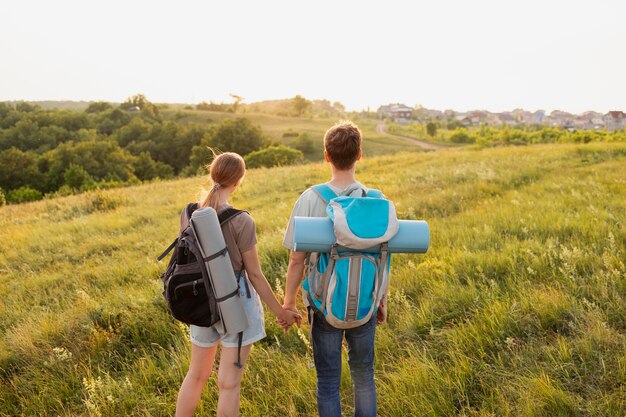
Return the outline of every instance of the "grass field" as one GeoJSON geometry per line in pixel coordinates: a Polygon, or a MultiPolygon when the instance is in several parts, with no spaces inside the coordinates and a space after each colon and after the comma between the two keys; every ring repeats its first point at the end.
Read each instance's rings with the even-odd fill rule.
{"type": "MultiPolygon", "coordinates": [[[[310,161],[323,160],[323,137],[326,130],[340,120],[332,118],[300,118],[257,113],[240,113],[236,114],[220,112],[189,110],[170,111],[164,111],[165,117],[174,119],[180,123],[202,125],[207,125],[215,124],[226,118],[244,117],[250,120],[253,125],[260,126],[263,132],[273,141],[282,143],[289,146],[295,142],[296,137],[283,137],[284,133],[306,134],[317,144],[316,151],[304,156],[310,161]]],[[[355,120],[363,132],[364,137],[363,148],[364,156],[377,156],[395,153],[407,150],[419,150],[419,147],[409,144],[405,141],[385,135],[377,134],[375,127],[378,120],[370,119],[355,120]]]]}
{"type": "MultiPolygon", "coordinates": [[[[381,416],[624,416],[626,405],[626,155],[626,144],[591,144],[587,145],[543,145],[475,150],[457,149],[366,158],[359,166],[358,177],[365,184],[382,189],[396,204],[400,218],[428,220],[432,232],[431,250],[425,255],[396,255],[393,261],[388,324],[378,327],[376,371],[381,416]]],[[[0,415],[173,416],[177,391],[189,364],[188,330],[168,317],[157,276],[165,266],[154,259],[175,236],[180,207],[195,198],[205,179],[196,177],[0,208],[0,415]]],[[[283,336],[270,312],[265,312],[268,337],[254,347],[242,386],[242,416],[315,416],[315,374],[306,327],[283,336]]],[[[288,254],[279,243],[294,200],[308,186],[326,180],[329,168],[321,163],[300,166],[250,171],[232,204],[248,210],[256,220],[262,265],[268,279],[279,290],[283,286],[288,254]]],[[[204,393],[198,415],[212,415],[217,404],[217,386],[213,378],[204,393]]],[[[352,412],[350,381],[346,366],[341,391],[346,414],[352,412]]]]}

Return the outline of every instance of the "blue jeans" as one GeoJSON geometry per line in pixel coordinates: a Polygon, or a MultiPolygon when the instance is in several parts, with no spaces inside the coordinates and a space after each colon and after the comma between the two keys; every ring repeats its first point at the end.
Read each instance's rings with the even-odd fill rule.
{"type": "Polygon", "coordinates": [[[354,392],[355,417],[375,417],[377,413],[377,401],[376,388],[374,380],[374,344],[376,325],[375,315],[368,323],[356,328],[343,330],[332,327],[323,319],[316,315],[313,320],[312,331],[313,352],[317,375],[317,400],[319,417],[341,417],[340,390],[340,382],[342,366],[342,342],[344,334],[347,342],[349,363],[354,392]]]}

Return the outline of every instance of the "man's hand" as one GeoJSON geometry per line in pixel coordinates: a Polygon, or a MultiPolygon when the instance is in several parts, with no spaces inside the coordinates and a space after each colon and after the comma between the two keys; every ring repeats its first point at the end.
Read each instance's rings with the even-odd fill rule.
{"type": "Polygon", "coordinates": [[[285,304],[283,307],[284,311],[294,320],[286,320],[278,316],[278,324],[282,327],[286,333],[290,327],[295,323],[299,327],[301,327],[302,317],[297,309],[294,305],[289,305],[285,304]]]}
{"type": "Polygon", "coordinates": [[[302,319],[298,311],[294,309],[287,309],[283,307],[282,312],[278,315],[277,320],[279,324],[283,327],[284,331],[287,332],[290,327],[295,323],[300,327],[301,321],[302,319]]]}
{"type": "Polygon", "coordinates": [[[387,307],[386,302],[385,300],[381,300],[379,307],[376,314],[376,320],[377,324],[384,324],[387,320],[387,307]]]}

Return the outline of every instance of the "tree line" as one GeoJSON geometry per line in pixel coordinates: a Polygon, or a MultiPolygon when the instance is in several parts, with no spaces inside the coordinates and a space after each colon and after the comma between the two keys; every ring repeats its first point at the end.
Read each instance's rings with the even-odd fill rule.
{"type": "Polygon", "coordinates": [[[490,126],[472,127],[462,127],[457,124],[442,124],[431,121],[425,124],[413,123],[407,125],[393,124],[389,125],[389,132],[400,135],[405,135],[421,139],[431,139],[441,142],[447,142],[459,144],[476,144],[482,146],[493,146],[524,145],[546,143],[577,143],[626,141],[626,130],[609,131],[605,130],[576,130],[559,127],[550,127],[538,124],[532,125],[507,126],[497,127],[490,126]]]}
{"type": "Polygon", "coordinates": [[[117,106],[104,102],[91,103],[85,111],[80,112],[58,109],[48,110],[26,103],[0,103],[0,204],[6,202],[17,203],[39,199],[48,194],[66,194],[97,188],[107,188],[144,181],[197,174],[212,157],[209,147],[224,151],[232,151],[245,155],[251,154],[253,163],[260,158],[254,156],[253,152],[265,150],[265,157],[260,159],[264,165],[292,163],[302,158],[301,152],[282,146],[273,146],[274,150],[266,150],[272,144],[260,129],[245,118],[227,119],[214,126],[188,126],[163,118],[159,106],[152,103],[142,95],[136,95],[117,106]],[[267,153],[276,157],[267,160],[267,153]]]}

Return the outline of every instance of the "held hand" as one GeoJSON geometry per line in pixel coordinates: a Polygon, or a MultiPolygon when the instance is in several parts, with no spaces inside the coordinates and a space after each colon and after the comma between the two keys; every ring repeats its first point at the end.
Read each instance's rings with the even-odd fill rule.
{"type": "Polygon", "coordinates": [[[379,324],[384,324],[387,320],[387,306],[385,302],[381,301],[378,309],[376,315],[376,323],[379,324]]]}
{"type": "Polygon", "coordinates": [[[301,323],[301,318],[300,314],[296,311],[283,308],[282,312],[278,315],[277,320],[278,322],[285,331],[286,332],[295,322],[299,327],[301,323]]]}
{"type": "Polygon", "coordinates": [[[300,313],[296,307],[294,306],[296,305],[288,305],[286,304],[282,306],[285,310],[290,311],[294,313],[296,313],[297,317],[296,318],[296,323],[298,327],[301,327],[302,319],[302,317],[300,313]]]}

